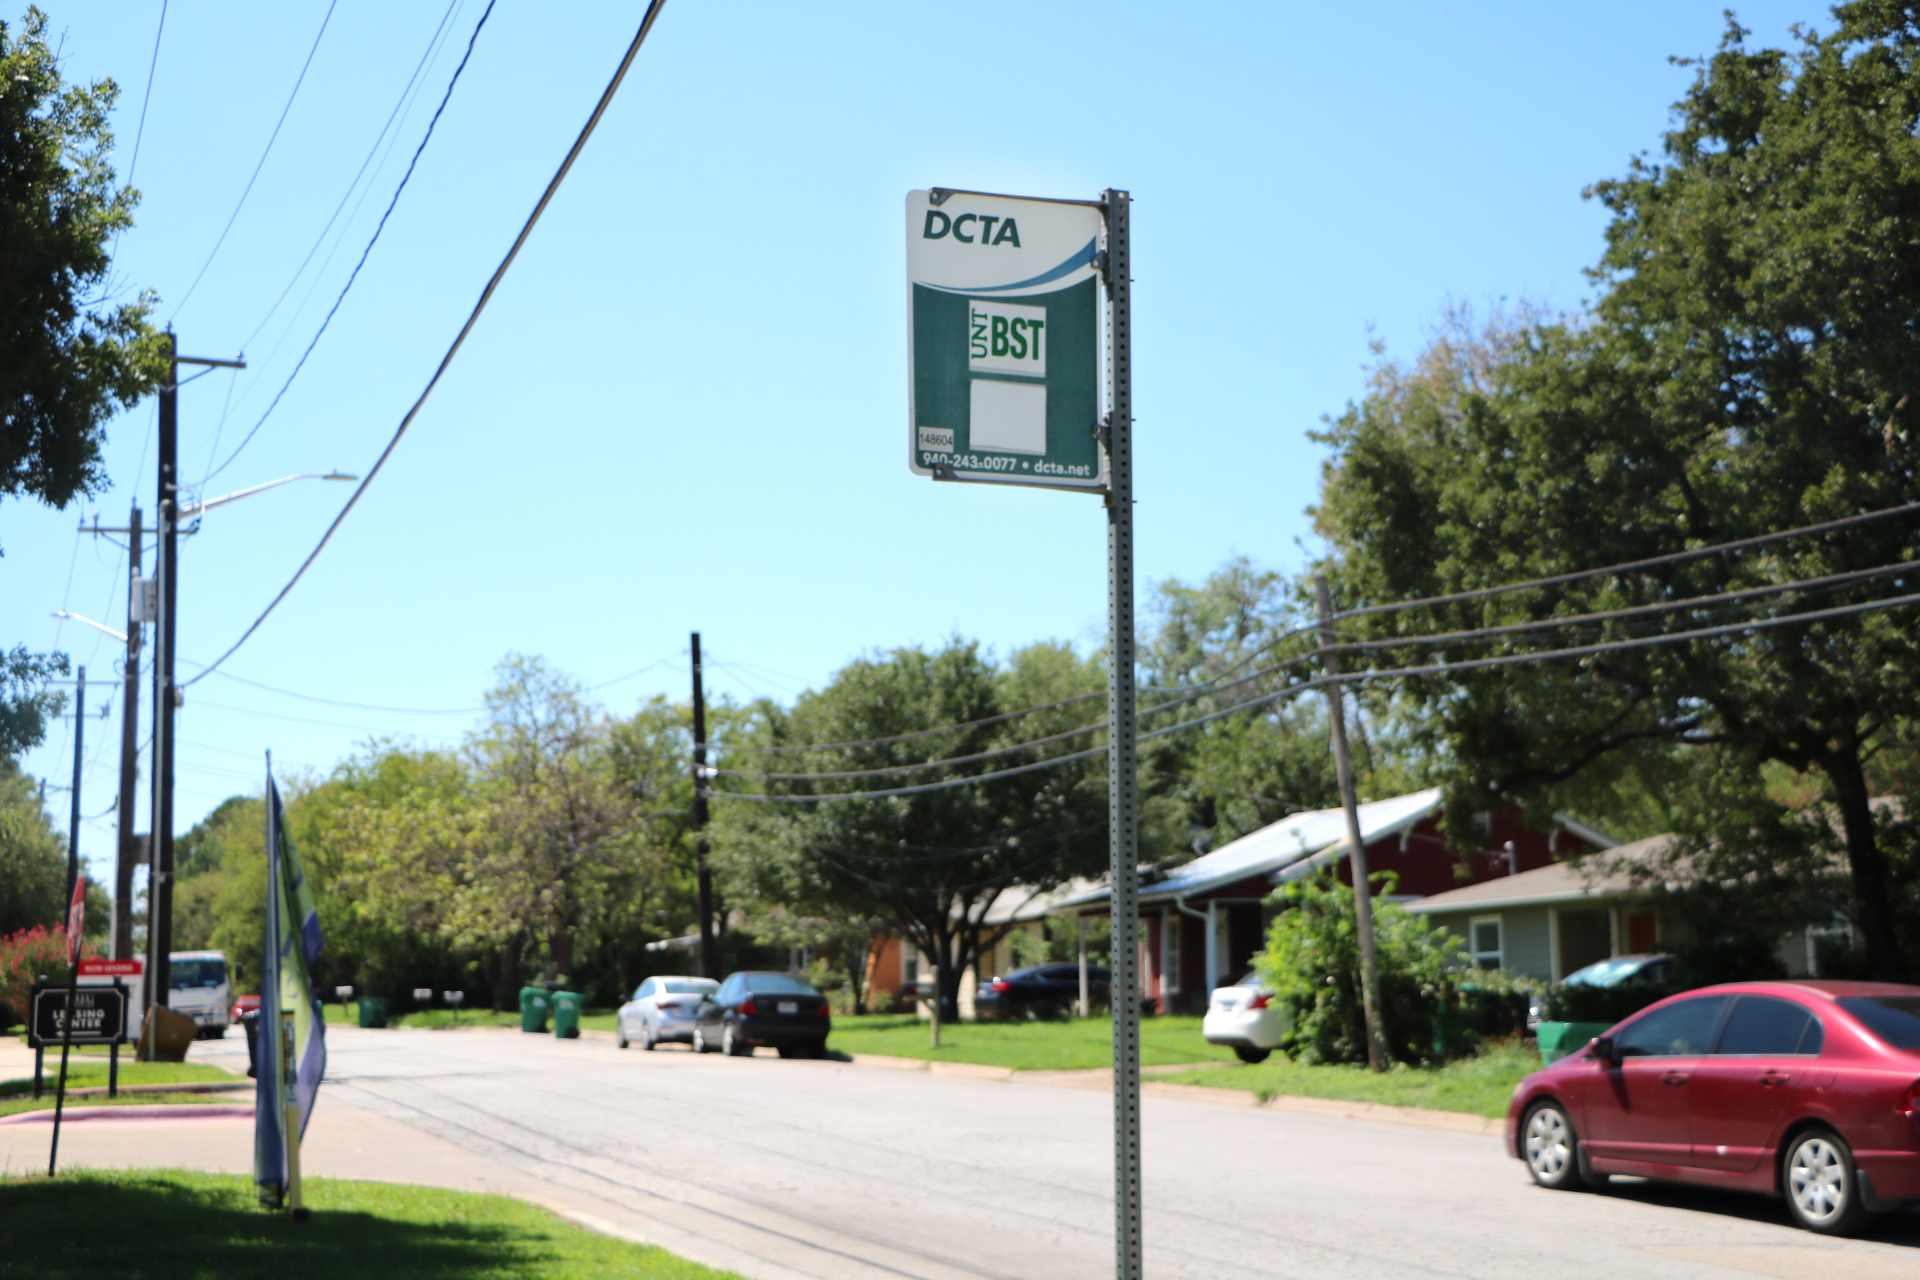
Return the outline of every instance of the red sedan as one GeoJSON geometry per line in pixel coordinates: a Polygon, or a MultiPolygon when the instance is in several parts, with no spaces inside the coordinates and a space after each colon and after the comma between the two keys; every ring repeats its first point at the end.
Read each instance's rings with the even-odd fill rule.
{"type": "Polygon", "coordinates": [[[1553,1190],[1596,1187],[1621,1174],[1784,1195],[1793,1219],[1809,1230],[1836,1235],[1857,1230],[1871,1214],[1895,1210],[1920,1198],[1920,987],[1877,983],[1809,980],[1733,984],[1696,990],[1656,1003],[1592,1042],[1586,1049],[1525,1078],[1517,1087],[1506,1118],[1506,1146],[1540,1184],[1553,1190]]]}

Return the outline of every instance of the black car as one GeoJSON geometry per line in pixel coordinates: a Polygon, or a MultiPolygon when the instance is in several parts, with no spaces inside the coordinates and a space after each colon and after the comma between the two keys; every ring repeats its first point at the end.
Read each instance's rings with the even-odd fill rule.
{"type": "MultiPolygon", "coordinates": [[[[1032,966],[994,977],[979,986],[976,996],[976,1012],[980,1018],[1025,1019],[1031,1017],[1054,1017],[1068,1015],[1080,998],[1080,968],[1076,963],[1032,966]]],[[[1093,1004],[1107,1004],[1110,985],[1110,971],[1102,966],[1088,965],[1089,997],[1093,1004]]]]}
{"type": "Polygon", "coordinates": [[[822,1058],[832,1022],[826,998],[804,979],[789,974],[769,972],[740,972],[730,975],[715,992],[705,998],[697,1010],[692,1042],[695,1052],[723,1052],[732,1056],[750,1056],[755,1046],[773,1045],[782,1057],[822,1058]]]}

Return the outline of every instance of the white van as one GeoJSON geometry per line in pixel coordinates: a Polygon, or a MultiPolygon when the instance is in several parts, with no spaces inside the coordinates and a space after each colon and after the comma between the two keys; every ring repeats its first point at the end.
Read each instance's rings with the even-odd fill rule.
{"type": "Polygon", "coordinates": [[[167,1003],[171,1009],[194,1020],[203,1038],[223,1038],[228,1030],[232,999],[228,964],[223,952],[215,950],[171,952],[169,958],[170,986],[167,1003]]]}

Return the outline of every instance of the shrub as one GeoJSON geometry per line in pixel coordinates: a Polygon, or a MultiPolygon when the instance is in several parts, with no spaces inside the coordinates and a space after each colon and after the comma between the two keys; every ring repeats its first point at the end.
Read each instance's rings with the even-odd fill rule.
{"type": "MultiPolygon", "coordinates": [[[[44,975],[51,980],[65,979],[67,940],[64,926],[52,929],[36,926],[0,938],[0,1028],[23,1022],[27,1016],[30,990],[37,977],[44,975]]],[[[99,955],[98,948],[83,945],[83,956],[92,957],[99,955]]]]}
{"type": "MultiPolygon", "coordinates": [[[[1326,872],[1285,885],[1273,898],[1283,909],[1270,926],[1266,948],[1256,961],[1257,972],[1292,1021],[1281,1050],[1304,1063],[1364,1063],[1368,1060],[1361,989],[1359,941],[1353,890],[1326,872]]],[[[1527,984],[1525,980],[1495,972],[1461,973],[1449,967],[1459,961],[1447,935],[1396,905],[1375,897],[1373,916],[1380,981],[1381,1020],[1388,1051],[1396,1061],[1419,1066],[1470,1052],[1482,1036],[1507,1030],[1507,1008],[1527,984]]],[[[1383,872],[1377,894],[1391,893],[1395,878],[1383,872]]]]}

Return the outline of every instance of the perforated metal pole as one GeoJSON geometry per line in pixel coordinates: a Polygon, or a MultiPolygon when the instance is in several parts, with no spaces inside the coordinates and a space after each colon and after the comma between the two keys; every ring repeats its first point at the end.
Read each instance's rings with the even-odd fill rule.
{"type": "Polygon", "coordinates": [[[1142,1273],[1140,1096],[1140,1018],[1135,644],[1130,392],[1130,319],[1129,192],[1110,189],[1102,193],[1107,227],[1106,274],[1109,310],[1109,411],[1105,435],[1109,474],[1107,499],[1109,591],[1109,821],[1112,928],[1111,955],[1115,1187],[1115,1280],[1140,1280],[1142,1273]]]}

